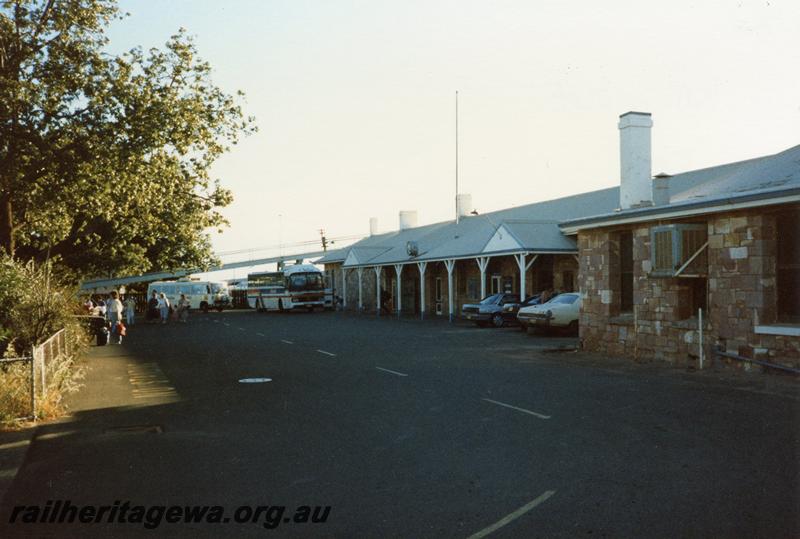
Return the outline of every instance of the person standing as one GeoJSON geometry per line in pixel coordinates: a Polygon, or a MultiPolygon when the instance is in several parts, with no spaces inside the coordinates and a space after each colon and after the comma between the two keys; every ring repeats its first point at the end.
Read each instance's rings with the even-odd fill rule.
{"type": "Polygon", "coordinates": [[[148,300],[147,307],[146,317],[151,323],[155,323],[159,317],[159,306],[158,295],[156,291],[152,291],[152,297],[148,300]]]}
{"type": "Polygon", "coordinates": [[[136,301],[131,295],[127,295],[126,299],[124,303],[124,307],[126,316],[127,325],[134,325],[135,321],[135,317],[136,301]]]}
{"type": "Polygon", "coordinates": [[[188,316],[191,303],[186,297],[185,294],[181,294],[179,300],[177,304],[178,318],[181,322],[186,323],[188,316]]]}
{"type": "Polygon", "coordinates": [[[112,291],[109,299],[106,305],[106,318],[111,326],[111,335],[118,335],[118,341],[121,345],[121,335],[119,329],[118,324],[122,319],[123,306],[121,301],[119,300],[117,291],[112,291]]]}
{"type": "Polygon", "coordinates": [[[106,317],[107,315],[107,307],[106,302],[101,295],[97,302],[96,301],[96,306],[95,308],[99,316],[106,317]]]}
{"type": "Polygon", "coordinates": [[[158,298],[158,309],[160,313],[161,323],[166,324],[169,318],[170,310],[170,304],[168,299],[163,292],[158,298]]]}

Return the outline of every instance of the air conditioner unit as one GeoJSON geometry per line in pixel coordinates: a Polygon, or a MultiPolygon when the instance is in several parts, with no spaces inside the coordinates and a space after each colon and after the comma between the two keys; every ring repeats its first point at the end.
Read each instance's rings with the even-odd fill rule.
{"type": "Polygon", "coordinates": [[[418,254],[418,245],[416,241],[407,241],[406,246],[407,254],[412,257],[416,257],[418,254]]]}
{"type": "Polygon", "coordinates": [[[436,302],[435,307],[436,316],[437,315],[442,315],[443,313],[443,304],[440,302],[436,302]]]}

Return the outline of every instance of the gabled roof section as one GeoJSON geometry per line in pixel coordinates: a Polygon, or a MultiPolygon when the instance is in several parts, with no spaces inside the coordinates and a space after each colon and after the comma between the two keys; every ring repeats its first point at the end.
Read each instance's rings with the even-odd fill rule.
{"type": "Polygon", "coordinates": [[[560,228],[568,232],[604,226],[612,223],[644,221],[693,214],[701,214],[727,210],[739,204],[746,204],[751,207],[775,204],[777,199],[785,198],[787,202],[800,200],[800,144],[777,154],[678,174],[669,178],[669,204],[605,212],[596,212],[592,215],[563,222],[560,228]]]}
{"type": "Polygon", "coordinates": [[[506,223],[502,223],[496,230],[483,249],[482,254],[501,251],[516,251],[524,249],[524,247],[506,227],[506,223]]]}
{"type": "MultiPolygon", "coordinates": [[[[577,246],[574,240],[563,235],[558,227],[559,221],[536,221],[510,220],[502,224],[521,246],[529,246],[536,245],[541,246],[535,249],[526,249],[528,250],[551,251],[577,251],[577,246]]],[[[489,250],[485,249],[485,253],[489,254],[489,250]]]]}
{"type": "Polygon", "coordinates": [[[348,246],[343,248],[337,249],[329,251],[321,258],[314,261],[314,264],[321,264],[341,262],[345,260],[350,249],[348,246]]]}
{"type": "Polygon", "coordinates": [[[553,200],[535,203],[479,215],[472,215],[460,218],[457,225],[454,220],[367,237],[351,246],[348,254],[344,259],[344,267],[384,265],[483,256],[513,252],[578,252],[575,243],[560,232],[558,224],[561,220],[588,215],[597,210],[611,211],[618,203],[619,198],[618,187],[553,200]],[[408,254],[407,245],[409,241],[416,242],[417,255],[413,257],[408,254]],[[504,230],[502,242],[497,233],[504,230]],[[513,238],[514,242],[509,242],[508,238],[513,238]]]}
{"type": "Polygon", "coordinates": [[[384,253],[391,248],[387,247],[381,246],[361,246],[357,245],[350,248],[350,250],[342,266],[355,266],[367,264],[373,259],[384,253]]]}

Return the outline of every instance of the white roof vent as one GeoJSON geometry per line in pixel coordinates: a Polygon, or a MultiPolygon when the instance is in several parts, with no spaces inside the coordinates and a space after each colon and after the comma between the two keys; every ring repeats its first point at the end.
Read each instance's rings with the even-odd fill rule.
{"type": "Polygon", "coordinates": [[[411,228],[417,227],[417,211],[415,210],[413,211],[399,211],[399,230],[405,230],[411,228]]]}

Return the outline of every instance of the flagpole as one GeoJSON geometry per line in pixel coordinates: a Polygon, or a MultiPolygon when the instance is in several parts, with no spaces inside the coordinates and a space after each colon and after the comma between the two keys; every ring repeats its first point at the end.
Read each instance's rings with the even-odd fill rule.
{"type": "Polygon", "coordinates": [[[458,90],[455,93],[455,211],[456,215],[455,219],[457,225],[459,222],[458,199],[458,128],[458,90]]]}

